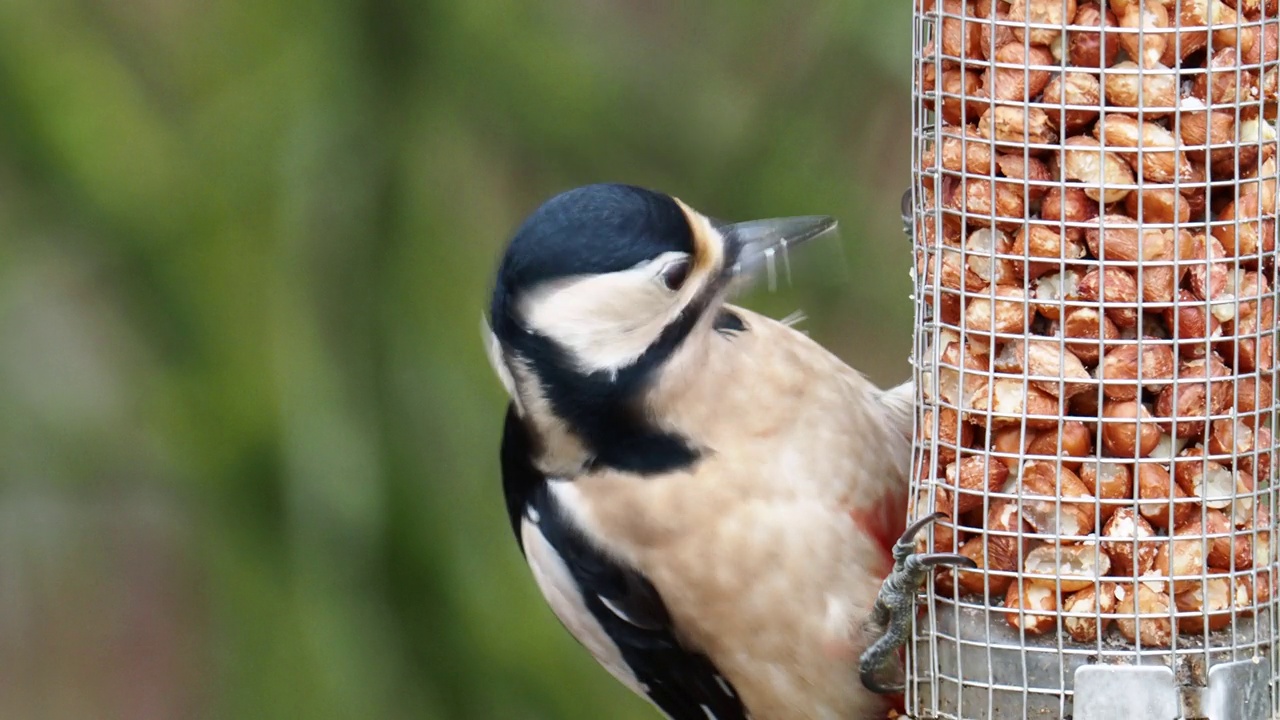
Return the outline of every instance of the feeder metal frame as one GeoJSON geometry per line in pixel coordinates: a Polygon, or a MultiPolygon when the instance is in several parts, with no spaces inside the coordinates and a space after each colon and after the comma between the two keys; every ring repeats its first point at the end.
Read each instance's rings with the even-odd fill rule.
{"type": "MultiPolygon", "coordinates": [[[[925,591],[907,657],[907,710],[910,717],[964,720],[1004,720],[1009,718],[1072,717],[1076,720],[1204,718],[1211,720],[1262,720],[1280,716],[1280,661],[1274,641],[1280,622],[1280,599],[1274,595],[1248,616],[1233,614],[1230,625],[1211,634],[1175,634],[1170,647],[1145,647],[1110,636],[1082,645],[1060,630],[1043,635],[1024,634],[1008,625],[1000,594],[990,600],[940,593],[931,584],[925,591]]],[[[940,447],[939,412],[932,413],[933,427],[923,427],[926,407],[947,408],[981,419],[983,411],[940,399],[943,376],[948,370],[964,388],[965,367],[942,368],[934,352],[945,333],[957,333],[963,345],[974,337],[972,329],[942,321],[934,312],[949,291],[927,281],[925,269],[930,266],[934,278],[942,277],[943,243],[945,228],[941,206],[947,184],[988,183],[991,213],[976,216],[962,199],[954,214],[960,218],[962,243],[970,228],[997,225],[995,163],[988,175],[942,169],[939,150],[934,167],[922,167],[922,160],[944,124],[929,103],[956,102],[971,122],[975,111],[997,107],[995,98],[944,91],[944,63],[981,72],[991,68],[1022,71],[1025,83],[1036,70],[1061,73],[1063,66],[1006,65],[943,55],[942,42],[926,54],[943,21],[961,22],[964,3],[939,0],[928,10],[917,0],[913,12],[913,130],[911,199],[903,205],[917,257],[925,258],[913,271],[915,316],[914,375],[920,395],[917,405],[911,496],[929,504],[912,509],[915,518],[936,508],[937,488],[946,484],[931,473],[940,447]],[[923,75],[931,69],[937,89],[922,92],[923,75]]],[[[1249,493],[1237,493],[1230,500],[1278,510],[1275,486],[1261,482],[1249,493]]],[[[982,497],[982,517],[999,498],[1022,503],[1022,486],[1012,483],[982,497]]],[[[1188,184],[1176,176],[1172,183],[1155,185],[1136,173],[1134,188],[1172,188],[1176,204],[1183,201],[1188,184]]],[[[974,23],[990,32],[993,47],[998,23],[1026,29],[1066,29],[1060,25],[983,20],[974,23]]],[[[1021,154],[1023,162],[1060,146],[1024,143],[1001,147],[1005,153],[1021,154]]],[[[1230,568],[1231,581],[1278,570],[1273,548],[1261,568],[1230,568]]],[[[1277,302],[1276,252],[1264,252],[1258,267],[1269,265],[1270,302],[1277,302]]],[[[957,292],[962,309],[975,299],[996,303],[995,285],[980,291],[957,292]]],[[[1280,18],[1264,16],[1257,22],[1237,18],[1237,27],[1256,27],[1260,43],[1264,26],[1275,26],[1280,18]]],[[[1030,334],[1000,333],[993,327],[980,333],[984,342],[1015,340],[1030,334]]],[[[1262,74],[1278,66],[1264,57],[1262,65],[1236,67],[1237,84],[1246,70],[1262,74]]],[[[993,244],[981,259],[1027,262],[1026,256],[1001,254],[993,244]]],[[[1208,103],[1204,111],[1230,109],[1239,125],[1247,102],[1224,106],[1208,103]]],[[[1275,398],[1255,398],[1258,411],[1275,420],[1275,398]]],[[[1163,261],[1147,261],[1134,268],[1138,283],[1163,261]]],[[[1232,531],[1232,537],[1276,531],[1274,511],[1270,528],[1232,531]]],[[[1178,231],[1190,225],[1143,223],[1141,228],[1178,231]]],[[[1036,315],[1029,291],[1022,301],[1027,319],[1036,315]]],[[[1034,184],[1025,184],[1023,208],[1031,209],[1034,184]]],[[[1015,533],[1020,547],[1030,538],[1048,539],[1025,533],[1021,524],[1015,533]]],[[[1238,372],[1233,364],[1231,385],[1259,374],[1238,372]]],[[[988,464],[1001,461],[1001,454],[978,448],[988,464]]],[[[1105,87],[1110,68],[1089,69],[1105,87]]],[[[1020,587],[1025,577],[1020,558],[1012,581],[1020,587]]],[[[969,143],[991,141],[961,137],[962,156],[967,155],[969,143]]],[[[1198,71],[1174,69],[1180,84],[1198,71]]],[[[1274,332],[1260,327],[1252,337],[1258,343],[1274,332]]],[[[1183,115],[1183,109],[1169,123],[1175,137],[1183,115]]],[[[1208,183],[1210,189],[1238,185],[1234,181],[1208,183]]],[[[1171,603],[1167,619],[1176,625],[1176,607],[1171,603]]],[[[1020,453],[1012,457],[1020,468],[1029,456],[1020,453]]],[[[1060,221],[1061,232],[1082,225],[1060,221]]],[[[1179,448],[1170,444],[1166,460],[1171,461],[1179,448]]],[[[1020,446],[1025,449],[1028,431],[1024,422],[1020,446]]],[[[984,577],[986,584],[1001,574],[990,570],[984,577]]],[[[1104,423],[1100,421],[1094,446],[1098,448],[1104,423]]],[[[1065,338],[1058,334],[1059,349],[1066,353],[1065,338]]],[[[1023,33],[1024,51],[1029,51],[1029,33],[1023,33]]],[[[1182,17],[1178,16],[1170,30],[1180,30],[1182,17]]],[[[1139,83],[1139,105],[1143,105],[1144,84],[1139,83]]],[[[956,250],[962,261],[974,251],[956,250]]],[[[1062,382],[1062,378],[1043,377],[1040,382],[1062,382]]],[[[1081,109],[1108,110],[1100,99],[1099,105],[1081,109]]],[[[1136,148],[1140,167],[1146,150],[1136,148]]],[[[1139,195],[1139,218],[1146,199],[1139,195]]],[[[1272,446],[1253,453],[1275,453],[1272,446]]],[[[1276,179],[1275,172],[1255,180],[1276,179]]],[[[1147,31],[1138,28],[1140,45],[1147,31]]],[[[1201,548],[1208,558],[1208,537],[1201,548]]],[[[1242,221],[1230,221],[1239,233],[1242,221]]],[[[1232,299],[1238,315],[1241,299],[1232,299]]],[[[1090,226],[1101,229],[1101,216],[1090,226]]],[[[1207,418],[1235,417],[1234,412],[1207,418]]],[[[1243,269],[1238,258],[1231,270],[1243,269]]],[[[983,528],[970,528],[986,538],[983,528]]]]}

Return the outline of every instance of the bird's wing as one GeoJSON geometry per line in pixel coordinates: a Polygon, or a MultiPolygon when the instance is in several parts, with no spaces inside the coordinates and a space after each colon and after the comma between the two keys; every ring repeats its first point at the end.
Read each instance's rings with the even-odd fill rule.
{"type": "Polygon", "coordinates": [[[672,720],[747,720],[748,714],[739,696],[706,655],[684,646],[678,638],[670,616],[658,591],[643,575],[608,556],[589,541],[555,501],[547,482],[530,460],[530,437],[514,411],[509,409],[502,447],[502,466],[508,510],[517,538],[543,593],[558,618],[607,670],[630,688],[648,699],[672,720]]]}

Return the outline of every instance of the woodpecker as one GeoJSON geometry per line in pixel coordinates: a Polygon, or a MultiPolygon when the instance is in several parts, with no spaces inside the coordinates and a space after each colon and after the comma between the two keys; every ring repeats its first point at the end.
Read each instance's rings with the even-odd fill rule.
{"type": "Polygon", "coordinates": [[[511,527],[536,583],[555,616],[609,673],[672,720],[847,720],[883,717],[900,687],[884,677],[906,639],[920,583],[934,565],[972,563],[958,554],[915,555],[913,536],[937,515],[906,524],[913,390],[910,382],[883,391],[804,334],[727,300],[772,254],[834,230],[830,217],[798,217],[727,224],[701,214],[673,196],[624,184],[599,184],[568,190],[544,203],[517,229],[498,268],[485,330],[490,360],[510,397],[500,451],[503,486],[511,527]]]}

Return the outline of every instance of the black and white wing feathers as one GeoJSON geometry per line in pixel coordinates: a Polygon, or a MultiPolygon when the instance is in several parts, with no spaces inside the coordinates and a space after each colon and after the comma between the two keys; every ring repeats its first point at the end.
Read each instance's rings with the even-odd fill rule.
{"type": "Polygon", "coordinates": [[[530,437],[513,409],[509,407],[502,447],[503,480],[510,521],[522,550],[539,578],[558,578],[559,583],[570,587],[541,588],[559,619],[618,679],[644,695],[672,720],[746,720],[749,716],[736,692],[706,655],[683,646],[677,638],[669,612],[656,588],[641,573],[620,564],[595,547],[555,501],[546,478],[532,465],[530,437]],[[526,546],[529,537],[555,553],[550,559],[526,546]],[[590,617],[566,617],[569,613],[585,614],[590,617]]]}

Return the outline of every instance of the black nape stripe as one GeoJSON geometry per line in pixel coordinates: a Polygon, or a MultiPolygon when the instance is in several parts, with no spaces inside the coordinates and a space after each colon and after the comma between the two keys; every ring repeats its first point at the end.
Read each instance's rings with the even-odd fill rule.
{"type": "Polygon", "coordinates": [[[685,440],[675,434],[652,431],[628,437],[620,437],[599,447],[588,469],[605,467],[643,475],[663,474],[690,467],[699,459],[699,453],[691,448],[685,440]]]}

